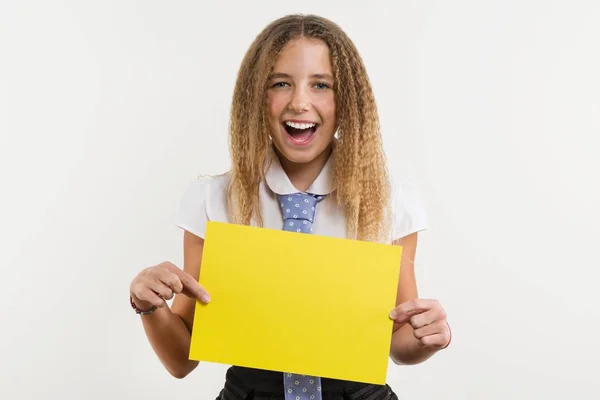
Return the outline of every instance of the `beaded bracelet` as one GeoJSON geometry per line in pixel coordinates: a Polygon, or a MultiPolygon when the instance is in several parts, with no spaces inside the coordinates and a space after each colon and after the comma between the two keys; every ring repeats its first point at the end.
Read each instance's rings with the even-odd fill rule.
{"type": "Polygon", "coordinates": [[[130,294],[130,304],[131,306],[138,315],[147,315],[153,313],[157,308],[157,306],[153,305],[150,309],[146,310],[143,310],[138,307],[137,307],[130,294]]]}

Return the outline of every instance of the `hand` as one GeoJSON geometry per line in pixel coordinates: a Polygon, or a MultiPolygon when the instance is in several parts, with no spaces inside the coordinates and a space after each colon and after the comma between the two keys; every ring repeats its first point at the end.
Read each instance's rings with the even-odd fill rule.
{"type": "Polygon", "coordinates": [[[415,337],[419,342],[421,346],[430,348],[439,349],[445,348],[449,345],[451,338],[451,332],[446,317],[445,311],[437,300],[414,299],[397,306],[391,311],[390,316],[395,322],[402,325],[408,323],[413,327],[413,333],[415,337]]]}
{"type": "Polygon", "coordinates": [[[207,303],[211,300],[208,293],[193,277],[170,262],[164,262],[155,266],[144,269],[132,280],[130,287],[130,294],[135,304],[142,309],[148,309],[153,306],[162,307],[166,306],[166,300],[172,299],[174,295],[180,293],[192,298],[199,299],[202,303],[207,303]]]}

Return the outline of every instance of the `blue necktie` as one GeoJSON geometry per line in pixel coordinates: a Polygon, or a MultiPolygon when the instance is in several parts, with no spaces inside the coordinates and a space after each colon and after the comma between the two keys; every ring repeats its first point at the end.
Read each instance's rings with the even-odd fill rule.
{"type": "MultiPolygon", "coordinates": [[[[284,225],[283,230],[288,231],[306,233],[312,233],[312,227],[314,220],[317,203],[324,198],[324,196],[300,193],[279,196],[280,204],[283,214],[284,225]]],[[[321,382],[320,377],[311,376],[289,373],[284,373],[284,380],[285,400],[321,400],[321,382]]]]}

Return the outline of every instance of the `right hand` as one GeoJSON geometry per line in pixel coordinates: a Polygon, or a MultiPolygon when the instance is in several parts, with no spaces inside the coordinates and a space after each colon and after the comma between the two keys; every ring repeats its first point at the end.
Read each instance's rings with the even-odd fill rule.
{"type": "Polygon", "coordinates": [[[155,266],[149,267],[141,271],[133,280],[130,286],[130,294],[135,304],[142,309],[147,309],[156,306],[161,308],[166,306],[166,300],[172,299],[174,295],[180,293],[192,298],[198,299],[203,303],[207,303],[211,300],[208,292],[190,275],[170,262],[164,262],[155,266]]]}

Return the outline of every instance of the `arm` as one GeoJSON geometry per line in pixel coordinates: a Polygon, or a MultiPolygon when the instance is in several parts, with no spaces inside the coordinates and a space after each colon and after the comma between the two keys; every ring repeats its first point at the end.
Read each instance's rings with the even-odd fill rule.
{"type": "Polygon", "coordinates": [[[449,343],[449,328],[446,336],[445,329],[447,325],[441,307],[433,300],[419,300],[414,268],[418,237],[416,232],[394,242],[394,244],[403,246],[403,251],[396,303],[398,305],[391,316],[394,321],[390,353],[391,359],[397,364],[417,364],[426,360],[449,343]],[[427,326],[428,317],[434,315],[433,325],[427,326]],[[442,334],[432,330],[434,326],[436,330],[441,324],[444,331],[442,334]]]}
{"type": "MultiPolygon", "coordinates": [[[[161,362],[172,376],[180,379],[185,377],[196,368],[199,362],[189,359],[189,353],[192,327],[196,298],[206,294],[196,281],[199,277],[204,241],[200,238],[186,231],[184,231],[184,264],[183,273],[175,266],[169,263],[164,263],[153,268],[163,267],[163,272],[167,270],[173,275],[178,277],[181,284],[176,282],[169,285],[176,294],[170,309],[163,301],[153,314],[141,315],[143,327],[153,349],[161,362]]],[[[132,291],[132,299],[139,308],[146,309],[157,303],[139,299],[132,291]]],[[[172,298],[172,293],[162,294],[165,299],[172,298]]],[[[153,276],[158,276],[158,272],[155,271],[153,276]]]]}

